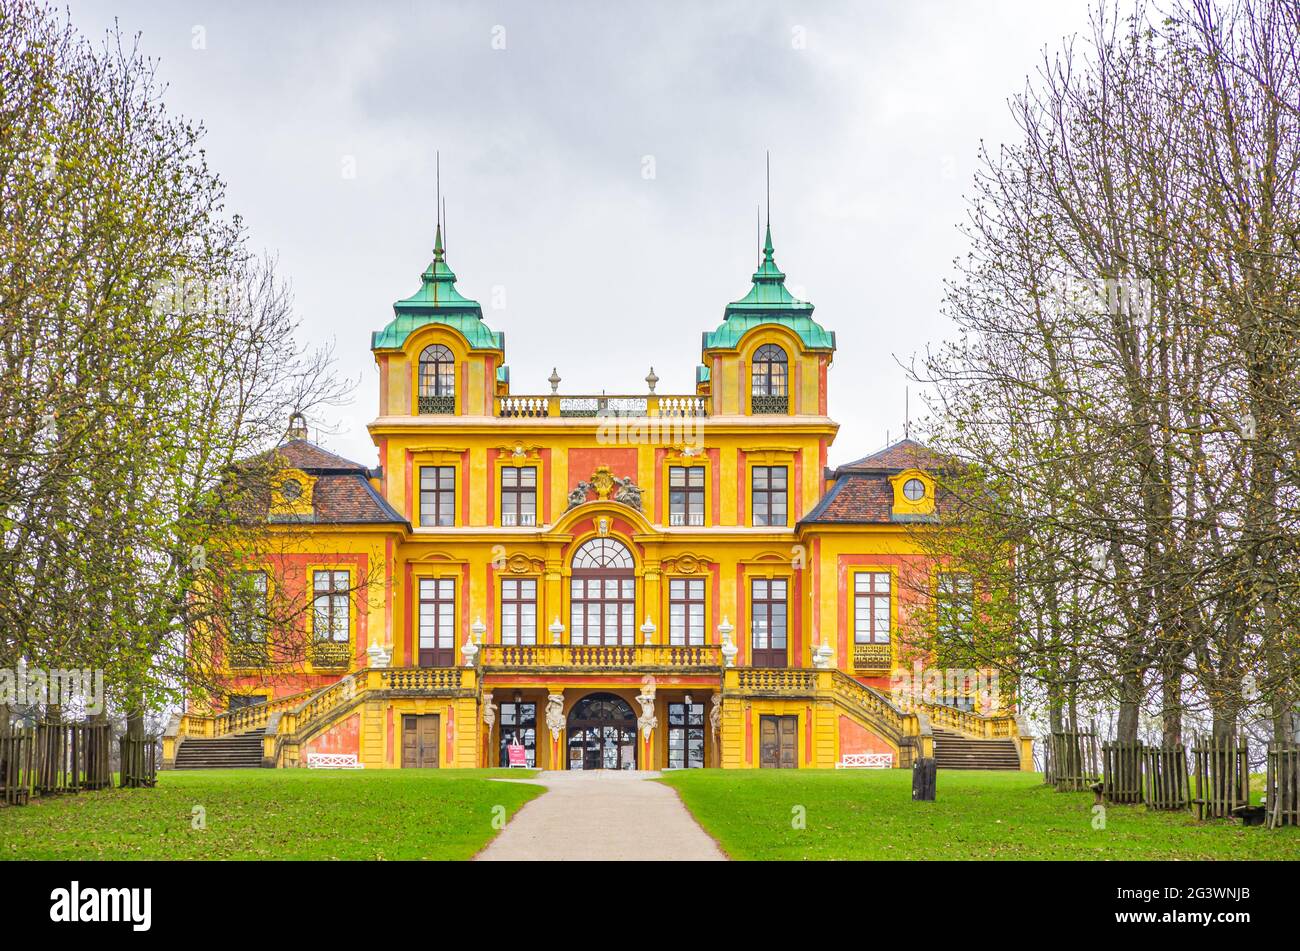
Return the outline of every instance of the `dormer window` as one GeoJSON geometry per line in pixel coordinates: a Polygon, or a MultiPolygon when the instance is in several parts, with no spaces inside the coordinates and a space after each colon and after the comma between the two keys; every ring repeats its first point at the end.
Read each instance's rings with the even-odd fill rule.
{"type": "Polygon", "coordinates": [[[758,348],[754,357],[752,371],[751,406],[753,414],[784,414],[788,412],[787,382],[788,378],[788,356],[781,347],[774,344],[765,344],[758,348]]]}
{"type": "Polygon", "coordinates": [[[421,353],[419,360],[418,393],[418,410],[420,414],[451,414],[455,412],[455,359],[450,349],[444,345],[436,344],[428,347],[421,353]]]}
{"type": "Polygon", "coordinates": [[[903,494],[909,501],[916,502],[920,501],[925,495],[925,484],[919,479],[915,478],[911,478],[904,483],[903,490],[903,494]]]}

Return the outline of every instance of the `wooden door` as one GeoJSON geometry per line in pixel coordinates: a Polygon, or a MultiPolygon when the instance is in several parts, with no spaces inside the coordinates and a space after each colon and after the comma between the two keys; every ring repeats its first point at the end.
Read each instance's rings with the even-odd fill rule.
{"type": "Polygon", "coordinates": [[[402,735],[402,768],[438,768],[439,761],[440,716],[435,715],[404,715],[402,735]]]}
{"type": "Polygon", "coordinates": [[[797,716],[760,716],[760,768],[797,768],[797,740],[798,720],[797,716]]]}

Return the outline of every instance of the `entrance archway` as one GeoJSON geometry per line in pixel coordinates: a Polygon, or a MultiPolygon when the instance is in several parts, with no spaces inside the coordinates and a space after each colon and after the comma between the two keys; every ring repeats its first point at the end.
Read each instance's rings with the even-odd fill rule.
{"type": "Polygon", "coordinates": [[[596,693],[583,698],[576,703],[570,712],[567,723],[568,769],[636,769],[637,719],[631,705],[618,696],[608,693],[596,693]]]}

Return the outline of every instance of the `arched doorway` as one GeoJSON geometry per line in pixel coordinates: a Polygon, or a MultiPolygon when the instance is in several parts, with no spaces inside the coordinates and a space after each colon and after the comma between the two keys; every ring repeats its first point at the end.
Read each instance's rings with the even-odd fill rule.
{"type": "Polygon", "coordinates": [[[570,639],[574,645],[631,645],[635,643],[635,585],[634,562],[631,552],[619,541],[605,536],[588,540],[575,551],[572,561],[570,639]]]}
{"type": "Polygon", "coordinates": [[[588,770],[599,769],[622,769],[631,770],[636,768],[637,724],[636,716],[630,704],[618,696],[608,693],[596,693],[583,698],[576,703],[570,712],[567,723],[568,768],[588,770]]]}

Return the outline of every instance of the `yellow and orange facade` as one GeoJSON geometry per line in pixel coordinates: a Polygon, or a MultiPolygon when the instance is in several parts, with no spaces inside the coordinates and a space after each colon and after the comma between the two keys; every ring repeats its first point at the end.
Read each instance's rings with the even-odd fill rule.
{"type": "MultiPolygon", "coordinates": [[[[290,552],[249,570],[304,607],[298,655],[241,669],[230,651],[227,710],[193,707],[168,733],[164,756],[174,759],[186,740],[261,732],[265,765],[296,766],[327,760],[374,768],[531,765],[546,769],[832,767],[864,757],[901,768],[931,751],[935,726],[976,737],[1014,740],[1027,758],[1015,716],[1001,710],[900,702],[889,688],[919,660],[906,641],[916,611],[927,611],[938,573],[914,534],[935,516],[935,459],[909,440],[833,470],[827,461],[838,427],[829,414],[826,389],[836,338],[812,319],[813,305],[793,299],[775,265],[770,233],[749,294],[726,307],[721,326],[704,334],[693,393],[659,394],[653,369],[638,393],[567,395],[553,372],[548,393],[512,392],[504,336],[487,328],[478,304],[459,295],[439,237],[417,294],[394,304],[394,318],[371,338],[380,378],[378,414],[369,426],[379,463],[372,467],[342,459],[309,442],[299,420],[278,450],[282,463],[269,516],[272,530],[293,538],[290,552]]],[[[275,631],[267,631],[258,656],[276,658],[275,631]]]]}

